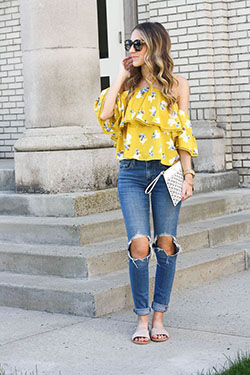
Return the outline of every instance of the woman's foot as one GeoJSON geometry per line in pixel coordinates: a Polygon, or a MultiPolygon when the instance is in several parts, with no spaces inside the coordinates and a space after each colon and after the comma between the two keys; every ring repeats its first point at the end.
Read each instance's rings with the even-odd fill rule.
{"type": "Polygon", "coordinates": [[[169,335],[167,331],[165,329],[163,325],[163,314],[162,312],[154,311],[152,322],[151,339],[154,341],[165,341],[168,339],[169,335]]]}
{"type": "Polygon", "coordinates": [[[138,316],[138,325],[135,332],[132,337],[132,341],[135,343],[140,344],[147,344],[151,341],[150,340],[148,325],[148,315],[143,315],[145,316],[138,316]]]}

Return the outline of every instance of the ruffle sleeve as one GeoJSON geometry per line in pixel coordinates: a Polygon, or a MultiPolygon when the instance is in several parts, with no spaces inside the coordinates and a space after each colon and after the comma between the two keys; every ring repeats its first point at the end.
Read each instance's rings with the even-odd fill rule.
{"type": "Polygon", "coordinates": [[[116,142],[117,139],[120,134],[120,127],[122,127],[124,123],[123,122],[125,108],[125,104],[126,92],[121,93],[123,94],[118,94],[114,107],[114,111],[113,116],[106,120],[105,121],[100,118],[102,111],[105,99],[109,89],[108,87],[107,89],[103,90],[100,95],[98,99],[95,101],[94,105],[94,109],[96,113],[97,118],[104,132],[112,137],[110,138],[116,142]]]}
{"type": "Polygon", "coordinates": [[[179,124],[180,124],[182,132],[181,134],[177,134],[172,138],[174,138],[174,142],[176,149],[181,149],[186,151],[189,152],[192,157],[194,157],[198,156],[198,149],[196,140],[192,133],[192,125],[188,115],[184,110],[178,109],[178,105],[176,103],[176,115],[178,119],[179,124]]]}

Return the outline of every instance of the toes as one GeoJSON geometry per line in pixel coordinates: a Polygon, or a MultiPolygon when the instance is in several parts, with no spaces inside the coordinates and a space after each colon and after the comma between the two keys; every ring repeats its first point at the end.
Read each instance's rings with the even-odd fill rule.
{"type": "Polygon", "coordinates": [[[153,335],[152,338],[157,339],[165,339],[167,336],[164,334],[156,334],[158,335],[153,335]]]}
{"type": "Polygon", "coordinates": [[[147,342],[148,340],[148,338],[144,337],[137,337],[133,340],[135,341],[139,342],[137,341],[142,342],[147,342]]]}

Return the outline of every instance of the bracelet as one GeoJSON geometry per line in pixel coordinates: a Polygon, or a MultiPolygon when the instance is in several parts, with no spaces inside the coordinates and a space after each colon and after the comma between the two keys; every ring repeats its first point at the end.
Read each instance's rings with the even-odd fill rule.
{"type": "Polygon", "coordinates": [[[186,174],[191,174],[194,178],[195,176],[195,171],[192,169],[188,169],[190,170],[185,170],[183,173],[184,177],[186,174]]]}

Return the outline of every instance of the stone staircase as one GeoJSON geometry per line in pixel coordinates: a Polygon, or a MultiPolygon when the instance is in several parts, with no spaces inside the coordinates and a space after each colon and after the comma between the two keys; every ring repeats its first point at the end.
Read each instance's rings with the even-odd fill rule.
{"type": "MultiPolygon", "coordinates": [[[[127,244],[124,225],[115,188],[94,192],[50,195],[38,194],[16,194],[14,190],[7,190],[2,187],[0,194],[0,305],[54,312],[95,317],[132,306],[132,300],[129,282],[127,254],[127,244]]],[[[196,181],[196,195],[184,203],[180,214],[178,239],[184,250],[178,257],[174,288],[186,288],[225,275],[240,271],[248,268],[250,252],[250,189],[237,189],[237,172],[215,174],[198,174],[196,181]]],[[[154,256],[150,263],[150,292],[152,296],[155,261],[154,256]]]]}

